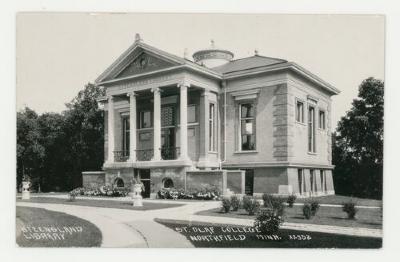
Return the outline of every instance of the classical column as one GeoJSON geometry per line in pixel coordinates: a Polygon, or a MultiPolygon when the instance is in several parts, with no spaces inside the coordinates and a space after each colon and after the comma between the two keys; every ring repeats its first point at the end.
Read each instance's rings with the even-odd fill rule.
{"type": "Polygon", "coordinates": [[[129,142],[130,140],[129,151],[129,161],[133,161],[132,162],[136,161],[136,140],[137,142],[136,135],[136,119],[137,113],[136,100],[136,96],[134,92],[132,92],[128,94],[128,95],[130,99],[130,119],[129,117],[130,125],[130,137],[129,142]]]}
{"type": "Polygon", "coordinates": [[[108,96],[108,157],[107,162],[114,162],[114,107],[113,98],[112,96],[108,96]]]}
{"type": "Polygon", "coordinates": [[[153,131],[154,129],[153,136],[153,148],[154,152],[152,161],[153,160],[158,161],[156,160],[161,160],[161,118],[161,102],[160,89],[158,88],[153,88],[152,91],[154,95],[154,99],[153,106],[154,104],[153,125],[153,131]]]}
{"type": "Polygon", "coordinates": [[[187,128],[187,90],[189,86],[189,85],[184,83],[177,86],[180,88],[180,159],[185,160],[189,159],[188,154],[188,148],[187,143],[188,145],[187,128]]]}
{"type": "Polygon", "coordinates": [[[209,141],[209,92],[206,88],[202,94],[200,98],[200,150],[199,163],[200,165],[204,165],[208,161],[209,141]]]}

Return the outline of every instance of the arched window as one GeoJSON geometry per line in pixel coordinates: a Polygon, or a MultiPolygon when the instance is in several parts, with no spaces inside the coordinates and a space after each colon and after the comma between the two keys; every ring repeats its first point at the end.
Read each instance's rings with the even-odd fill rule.
{"type": "Polygon", "coordinates": [[[165,179],[164,179],[163,183],[163,187],[166,188],[173,188],[174,186],[174,184],[172,180],[173,179],[167,178],[165,179]]]}
{"type": "Polygon", "coordinates": [[[114,185],[117,187],[124,187],[124,183],[123,179],[119,178],[116,178],[114,182],[114,185]]]}

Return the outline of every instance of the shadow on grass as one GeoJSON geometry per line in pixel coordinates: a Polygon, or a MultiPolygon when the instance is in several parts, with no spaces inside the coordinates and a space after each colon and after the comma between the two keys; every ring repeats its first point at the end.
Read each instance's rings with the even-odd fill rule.
{"type": "Polygon", "coordinates": [[[196,247],[231,248],[325,248],[380,248],[382,245],[382,238],[362,237],[351,236],[328,233],[313,232],[294,230],[282,229],[275,234],[269,235],[265,235],[249,227],[215,224],[192,221],[166,220],[157,219],[155,221],[166,226],[171,229],[183,235],[196,247]]]}

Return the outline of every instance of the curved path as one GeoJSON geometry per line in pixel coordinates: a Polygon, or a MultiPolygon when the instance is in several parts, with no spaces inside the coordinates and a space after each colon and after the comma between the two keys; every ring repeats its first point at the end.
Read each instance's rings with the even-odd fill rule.
{"type": "MultiPolygon", "coordinates": [[[[26,202],[17,202],[17,206],[25,206],[43,208],[54,211],[64,212],[87,220],[96,225],[101,231],[103,235],[102,247],[193,247],[193,245],[182,235],[154,221],[155,218],[164,219],[180,220],[201,222],[221,224],[251,226],[253,225],[253,219],[242,219],[211,216],[195,215],[199,211],[216,208],[220,206],[220,201],[188,202],[162,200],[161,203],[180,203],[184,206],[163,209],[142,211],[123,209],[95,207],[72,205],[54,204],[26,202]]],[[[283,228],[316,232],[321,232],[368,237],[382,237],[382,229],[375,229],[344,227],[321,225],[290,223],[284,223],[283,228]]],[[[144,200],[144,205],[148,202],[160,202],[160,200],[144,200]]]]}
{"type": "Polygon", "coordinates": [[[25,202],[17,202],[17,206],[24,206],[42,208],[54,211],[62,212],[82,218],[93,223],[101,230],[103,238],[102,247],[193,247],[193,245],[182,235],[154,221],[154,218],[167,219],[181,219],[190,220],[193,214],[199,211],[212,208],[219,206],[219,202],[200,202],[192,203],[184,202],[185,205],[178,207],[157,210],[139,211],[123,209],[93,207],[73,205],[56,204],[25,202]]]}

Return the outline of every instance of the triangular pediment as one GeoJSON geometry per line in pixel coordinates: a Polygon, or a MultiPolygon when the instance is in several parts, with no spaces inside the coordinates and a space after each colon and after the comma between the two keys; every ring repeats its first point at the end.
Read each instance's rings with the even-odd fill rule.
{"type": "Polygon", "coordinates": [[[143,52],[139,55],[119,73],[116,77],[117,78],[122,78],[130,76],[159,70],[174,66],[175,64],[169,61],[156,57],[145,52],[143,52]]]}
{"type": "Polygon", "coordinates": [[[165,52],[141,43],[137,43],[121,55],[96,81],[97,82],[110,81],[108,80],[120,79],[128,77],[165,69],[183,64],[185,63],[182,59],[172,55],[165,52]]]}

